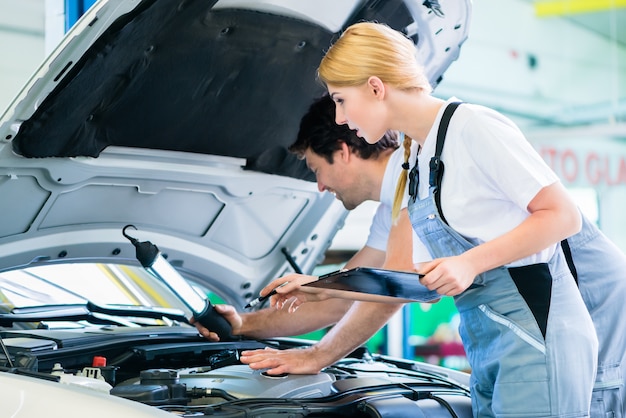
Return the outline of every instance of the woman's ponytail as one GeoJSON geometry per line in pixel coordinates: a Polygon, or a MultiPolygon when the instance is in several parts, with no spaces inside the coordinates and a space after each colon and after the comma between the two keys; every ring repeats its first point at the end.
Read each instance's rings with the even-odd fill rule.
{"type": "Polygon", "coordinates": [[[404,161],[402,165],[402,170],[396,188],[392,209],[392,221],[395,225],[399,217],[402,202],[404,198],[410,165],[409,162],[411,151],[412,139],[402,133],[400,134],[404,138],[403,142],[404,152],[404,161]]]}

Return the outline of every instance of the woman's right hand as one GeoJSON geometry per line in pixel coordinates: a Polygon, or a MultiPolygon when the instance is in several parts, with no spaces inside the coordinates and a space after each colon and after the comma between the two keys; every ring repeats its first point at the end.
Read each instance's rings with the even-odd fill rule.
{"type": "Polygon", "coordinates": [[[475,271],[472,265],[466,258],[466,253],[456,256],[439,258],[428,262],[421,263],[419,267],[419,272],[425,275],[420,280],[429,290],[433,290],[442,295],[451,296],[455,296],[466,290],[473,282],[475,278],[479,273],[475,271]]]}

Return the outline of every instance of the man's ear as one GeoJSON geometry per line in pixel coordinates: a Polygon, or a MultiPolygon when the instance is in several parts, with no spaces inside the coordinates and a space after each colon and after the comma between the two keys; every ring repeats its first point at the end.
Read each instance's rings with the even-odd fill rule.
{"type": "Polygon", "coordinates": [[[375,76],[370,76],[367,81],[368,90],[372,93],[375,98],[380,99],[384,99],[386,91],[385,90],[385,86],[381,79],[375,76]]]}
{"type": "Polygon", "coordinates": [[[342,141],[338,141],[340,142],[339,157],[345,162],[349,161],[352,152],[349,146],[346,142],[342,141]]]}

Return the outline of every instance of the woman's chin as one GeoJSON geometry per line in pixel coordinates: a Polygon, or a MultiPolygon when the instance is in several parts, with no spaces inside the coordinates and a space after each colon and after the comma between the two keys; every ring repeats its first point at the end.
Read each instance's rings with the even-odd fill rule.
{"type": "Polygon", "coordinates": [[[363,135],[360,134],[360,131],[357,131],[357,136],[358,136],[364,140],[368,143],[370,144],[374,144],[378,142],[380,138],[376,139],[372,139],[363,135]]]}

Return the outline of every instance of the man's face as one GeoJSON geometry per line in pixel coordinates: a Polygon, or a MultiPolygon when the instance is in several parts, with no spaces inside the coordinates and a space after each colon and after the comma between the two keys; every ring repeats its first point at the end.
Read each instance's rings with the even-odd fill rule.
{"type": "Polygon", "coordinates": [[[349,151],[348,147],[344,144],[343,148],[333,154],[333,163],[331,164],[323,157],[315,153],[308,148],[304,154],[307,165],[313,172],[316,176],[319,192],[328,191],[334,194],[337,199],[341,201],[347,210],[352,210],[369,198],[366,190],[360,186],[358,179],[359,174],[356,169],[355,161],[358,157],[349,151]]]}

